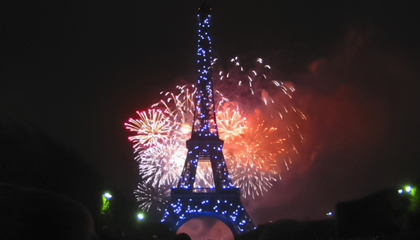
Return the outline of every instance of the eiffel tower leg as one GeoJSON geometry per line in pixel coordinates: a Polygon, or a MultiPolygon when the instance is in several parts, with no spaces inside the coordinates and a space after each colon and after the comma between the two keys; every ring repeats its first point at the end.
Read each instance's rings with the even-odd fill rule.
{"type": "Polygon", "coordinates": [[[230,179],[230,175],[229,175],[227,167],[222,151],[217,151],[217,150],[211,152],[211,160],[213,172],[213,174],[216,190],[217,192],[221,192],[228,189],[234,188],[234,187],[230,179]]]}
{"type": "Polygon", "coordinates": [[[190,150],[188,152],[183,170],[178,183],[178,189],[183,189],[183,190],[191,192],[193,190],[195,179],[197,168],[198,161],[199,157],[199,150],[197,147],[196,149],[190,150]]]}

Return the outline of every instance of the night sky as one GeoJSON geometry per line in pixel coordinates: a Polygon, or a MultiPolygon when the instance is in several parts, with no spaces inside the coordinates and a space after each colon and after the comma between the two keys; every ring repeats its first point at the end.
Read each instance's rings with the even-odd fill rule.
{"type": "MultiPolygon", "coordinates": [[[[351,1],[282,1],[214,0],[207,3],[212,6],[213,47],[214,56],[226,62],[238,55],[245,66],[253,66],[256,58],[260,57],[270,64],[280,79],[296,86],[295,105],[305,113],[308,119],[303,130],[305,141],[300,158],[280,183],[276,183],[264,199],[243,201],[252,218],[258,223],[281,219],[313,220],[325,218],[325,212],[334,211],[336,202],[352,200],[388,187],[395,187],[415,180],[419,175],[420,137],[419,91],[420,61],[417,8],[410,2],[402,4],[398,1],[370,1],[362,4],[351,1]]],[[[202,1],[194,0],[166,1],[9,1],[1,6],[1,44],[0,123],[6,126],[10,122],[15,122],[27,129],[40,131],[77,152],[106,178],[106,184],[114,185],[130,196],[137,183],[138,168],[123,124],[139,110],[143,110],[159,99],[159,91],[173,89],[174,84],[186,82],[195,71],[197,8],[202,1]]],[[[21,144],[32,144],[23,140],[21,144]]]]}

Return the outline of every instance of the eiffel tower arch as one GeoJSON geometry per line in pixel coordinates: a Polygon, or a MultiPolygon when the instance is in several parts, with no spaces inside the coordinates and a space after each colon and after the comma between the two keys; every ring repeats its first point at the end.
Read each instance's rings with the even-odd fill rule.
{"type": "Polygon", "coordinates": [[[171,190],[171,198],[169,207],[165,209],[165,212],[161,222],[166,223],[169,228],[175,231],[184,223],[193,218],[204,216],[210,216],[218,219],[227,225],[235,236],[254,229],[254,224],[240,201],[240,189],[233,186],[222,151],[223,147],[223,141],[219,138],[216,119],[216,114],[214,103],[212,76],[212,55],[210,31],[211,8],[204,2],[200,7],[198,13],[198,29],[197,68],[199,77],[197,79],[197,91],[195,95],[195,106],[191,137],[186,143],[188,151],[184,167],[178,182],[177,187],[171,190]],[[214,183],[210,188],[201,188],[196,182],[196,176],[197,166],[204,162],[210,164],[214,183]]]}
{"type": "Polygon", "coordinates": [[[238,235],[242,233],[247,232],[254,229],[254,226],[245,209],[242,205],[239,198],[239,192],[225,193],[179,193],[175,191],[171,191],[171,203],[169,209],[166,209],[163,219],[164,221],[170,229],[175,231],[186,222],[191,219],[198,217],[206,216],[213,217],[221,221],[228,226],[234,235],[238,235]]]}

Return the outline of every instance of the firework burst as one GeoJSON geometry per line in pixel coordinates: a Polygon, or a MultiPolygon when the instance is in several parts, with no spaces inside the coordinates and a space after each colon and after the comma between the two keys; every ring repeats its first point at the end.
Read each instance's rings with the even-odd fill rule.
{"type": "Polygon", "coordinates": [[[151,182],[143,182],[138,184],[138,188],[133,192],[136,198],[140,208],[146,211],[149,211],[151,207],[160,211],[168,204],[170,195],[170,189],[164,185],[161,185],[156,182],[155,183],[151,182]]]}
{"type": "Polygon", "coordinates": [[[272,181],[276,181],[276,178],[271,178],[266,172],[262,171],[255,166],[243,165],[239,165],[240,167],[235,170],[233,177],[235,185],[241,188],[241,193],[243,197],[251,196],[253,199],[257,196],[262,196],[266,192],[272,187],[272,181]]]}
{"type": "Polygon", "coordinates": [[[168,139],[172,130],[173,126],[169,120],[168,122],[168,117],[163,114],[161,110],[154,109],[150,109],[147,111],[137,112],[139,119],[130,118],[126,124],[125,122],[126,129],[136,133],[136,135],[127,138],[134,143],[132,147],[138,151],[140,149],[149,147],[153,146],[157,144],[161,141],[168,139]]]}
{"type": "Polygon", "coordinates": [[[220,138],[224,140],[227,143],[234,141],[237,138],[243,133],[246,128],[246,118],[242,117],[238,109],[236,109],[226,108],[225,110],[221,110],[217,111],[217,118],[219,134],[220,138]]]}
{"type": "MultiPolygon", "coordinates": [[[[244,198],[248,196],[254,197],[260,196],[271,188],[273,182],[281,179],[281,173],[288,170],[291,164],[297,159],[298,149],[303,141],[299,122],[306,119],[303,113],[292,106],[291,98],[295,90],[292,86],[277,80],[272,80],[270,74],[271,66],[263,64],[262,59],[257,59],[255,69],[245,72],[238,59],[234,57],[231,61],[232,65],[228,72],[218,71],[218,75],[213,77],[214,81],[216,115],[220,137],[225,143],[223,150],[234,185],[240,187],[244,198]]],[[[139,163],[140,174],[147,183],[152,183],[158,186],[175,186],[180,175],[184,164],[187,150],[184,143],[191,136],[191,125],[194,114],[194,95],[197,89],[192,85],[176,86],[176,92],[161,92],[162,97],[160,101],[152,105],[148,115],[139,113],[140,119],[131,119],[125,124],[127,129],[138,134],[129,138],[136,150],[136,159],[139,163]]],[[[197,186],[212,186],[212,171],[210,165],[198,166],[196,181],[197,186]]],[[[216,61],[212,68],[217,69],[216,61]]]]}
{"type": "Polygon", "coordinates": [[[141,152],[136,156],[139,163],[139,168],[140,174],[146,182],[152,182],[159,185],[175,185],[176,181],[179,177],[182,171],[185,161],[187,150],[180,142],[175,140],[171,138],[152,147],[150,147],[141,152]]]}
{"type": "Polygon", "coordinates": [[[282,150],[281,141],[283,140],[276,137],[277,128],[270,126],[263,120],[257,118],[255,123],[252,121],[248,121],[247,126],[239,136],[238,136],[232,141],[225,145],[224,151],[229,169],[235,169],[232,172],[232,177],[234,184],[242,189],[242,197],[252,196],[253,197],[261,195],[270,188],[272,185],[271,181],[276,181],[276,179],[280,179],[280,173],[278,170],[277,158],[282,150]]]}

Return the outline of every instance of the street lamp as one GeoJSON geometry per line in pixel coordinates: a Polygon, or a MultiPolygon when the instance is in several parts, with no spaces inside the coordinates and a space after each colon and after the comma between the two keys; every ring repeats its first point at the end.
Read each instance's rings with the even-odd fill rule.
{"type": "Polygon", "coordinates": [[[108,200],[112,198],[112,196],[109,192],[106,192],[102,195],[108,200]]]}
{"type": "Polygon", "coordinates": [[[110,200],[112,197],[112,196],[109,192],[105,192],[102,196],[103,204],[101,213],[104,214],[108,211],[110,206],[109,205],[110,200]]]}

